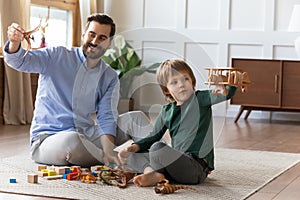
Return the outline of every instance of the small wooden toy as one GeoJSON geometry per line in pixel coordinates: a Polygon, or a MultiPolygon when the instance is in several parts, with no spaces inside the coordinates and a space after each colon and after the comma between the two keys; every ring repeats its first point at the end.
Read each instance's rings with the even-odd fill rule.
{"type": "Polygon", "coordinates": [[[66,169],[65,171],[65,175],[66,174],[72,173],[72,170],[70,169],[66,169]]]}
{"type": "Polygon", "coordinates": [[[162,180],[158,182],[156,187],[154,187],[154,189],[155,193],[160,194],[169,194],[173,193],[178,190],[181,189],[188,190],[192,191],[197,192],[197,190],[191,187],[180,185],[172,185],[168,183],[170,182],[166,179],[162,179],[162,180]]]}
{"type": "Polygon", "coordinates": [[[38,165],[38,171],[42,171],[43,169],[47,169],[47,165],[38,165]]]}
{"type": "Polygon", "coordinates": [[[250,79],[247,72],[244,72],[239,69],[235,68],[207,68],[205,69],[209,71],[208,74],[208,81],[204,82],[209,85],[227,85],[234,86],[240,88],[243,93],[247,92],[248,87],[251,83],[250,79]]]}
{"type": "Polygon", "coordinates": [[[38,171],[37,174],[39,177],[43,177],[48,176],[48,173],[46,172],[38,171]]]}
{"type": "Polygon", "coordinates": [[[91,171],[101,171],[109,168],[103,165],[97,165],[95,166],[91,166],[91,171]]]}
{"type": "Polygon", "coordinates": [[[96,183],[97,179],[94,175],[88,172],[89,173],[83,174],[80,175],[81,182],[83,182],[84,184],[85,180],[88,184],[92,183],[96,183]]]}
{"type": "Polygon", "coordinates": [[[36,174],[28,174],[27,177],[27,182],[30,183],[38,183],[38,175],[36,174]]]}
{"type": "Polygon", "coordinates": [[[70,168],[73,172],[77,172],[78,169],[82,169],[81,168],[80,166],[71,166],[70,168]]]}
{"type": "Polygon", "coordinates": [[[56,171],[53,169],[42,169],[41,172],[46,173],[47,173],[47,176],[55,176],[56,175],[56,171]]]}
{"type": "Polygon", "coordinates": [[[48,176],[56,176],[57,175],[55,170],[48,170],[48,176]]]}
{"type": "Polygon", "coordinates": [[[87,182],[88,184],[92,183],[96,183],[97,179],[90,171],[89,173],[89,169],[85,168],[84,169],[78,168],[77,169],[77,174],[76,178],[77,180],[81,180],[82,183],[87,182]]]}
{"type": "Polygon", "coordinates": [[[9,183],[17,183],[16,178],[10,178],[9,181],[9,183]]]}
{"type": "Polygon", "coordinates": [[[51,180],[62,179],[63,177],[63,175],[52,175],[54,176],[49,176],[43,177],[47,180],[51,180]]]}
{"type": "Polygon", "coordinates": [[[119,188],[123,188],[127,187],[127,183],[136,175],[136,173],[130,172],[123,172],[122,170],[116,169],[109,169],[107,170],[102,170],[98,175],[99,178],[105,183],[109,185],[118,186],[119,188]]]}
{"type": "Polygon", "coordinates": [[[66,173],[66,169],[69,169],[65,167],[55,167],[54,169],[57,175],[61,175],[66,173]]]}
{"type": "Polygon", "coordinates": [[[24,37],[25,41],[26,39],[27,45],[27,49],[24,55],[25,56],[31,48],[31,43],[30,39],[34,40],[32,39],[34,39],[32,35],[33,33],[39,30],[41,26],[41,21],[40,23],[37,27],[30,31],[24,32],[24,33],[20,30],[14,27],[13,28],[18,31],[22,33],[23,33],[24,37]]]}
{"type": "Polygon", "coordinates": [[[89,173],[85,174],[82,174],[81,177],[81,182],[85,182],[85,180],[88,184],[92,183],[96,183],[97,179],[93,174],[89,173]]]}
{"type": "Polygon", "coordinates": [[[69,180],[78,180],[78,173],[75,173],[74,172],[67,174],[67,175],[66,179],[69,180]]]}

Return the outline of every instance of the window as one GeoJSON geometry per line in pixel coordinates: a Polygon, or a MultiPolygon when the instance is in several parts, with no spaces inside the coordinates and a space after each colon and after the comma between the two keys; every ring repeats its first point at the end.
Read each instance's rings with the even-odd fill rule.
{"type": "MultiPolygon", "coordinates": [[[[31,30],[35,28],[40,22],[45,28],[45,41],[48,46],[72,46],[72,11],[64,9],[35,5],[30,5],[30,22],[31,30]]],[[[41,46],[41,44],[43,33],[42,33],[42,27],[39,31],[33,34],[34,39],[32,42],[32,47],[37,48],[41,46]]]]}
{"type": "MultiPolygon", "coordinates": [[[[45,39],[48,46],[59,46],[57,45],[66,46],[79,46],[81,42],[81,26],[79,12],[79,5],[78,0],[31,0],[30,13],[30,25],[32,30],[39,25],[41,18],[42,20],[42,26],[46,25],[46,17],[49,16],[48,25],[45,29],[45,39]]],[[[32,43],[32,48],[39,48],[41,44],[42,34],[41,28],[40,30],[33,34],[34,40],[32,43]]]]}

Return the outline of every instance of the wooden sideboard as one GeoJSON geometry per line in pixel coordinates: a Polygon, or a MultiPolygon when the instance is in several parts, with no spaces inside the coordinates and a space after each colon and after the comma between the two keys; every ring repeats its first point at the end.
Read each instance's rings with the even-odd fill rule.
{"type": "Polygon", "coordinates": [[[240,59],[232,58],[232,68],[238,68],[248,73],[252,83],[249,88],[247,93],[242,93],[238,91],[231,100],[231,104],[236,105],[240,105],[240,109],[235,119],[235,123],[238,121],[244,110],[248,110],[244,118],[247,119],[252,110],[273,111],[277,111],[300,112],[300,61],[286,60],[249,59],[240,59]]]}

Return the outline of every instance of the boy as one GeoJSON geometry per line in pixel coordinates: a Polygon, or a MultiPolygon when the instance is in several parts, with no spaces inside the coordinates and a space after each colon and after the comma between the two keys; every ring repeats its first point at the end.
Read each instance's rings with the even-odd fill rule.
{"type": "Polygon", "coordinates": [[[149,162],[144,165],[143,173],[135,177],[133,181],[136,186],[150,186],[155,184],[163,178],[183,184],[198,184],[203,182],[211,171],[214,170],[214,149],[213,144],[212,105],[230,99],[236,91],[236,87],[226,86],[218,86],[213,90],[195,91],[196,79],[190,67],[182,60],[175,59],[173,60],[167,60],[161,64],[157,71],[157,80],[160,85],[162,91],[169,103],[163,107],[155,122],[154,127],[149,136],[136,142],[119,152],[118,156],[122,164],[127,162],[131,153],[139,153],[147,151],[149,158],[149,162]],[[172,140],[170,146],[160,141],[166,130],[168,129],[172,140]],[[222,95],[224,89],[228,90],[227,96],[222,95]]]}

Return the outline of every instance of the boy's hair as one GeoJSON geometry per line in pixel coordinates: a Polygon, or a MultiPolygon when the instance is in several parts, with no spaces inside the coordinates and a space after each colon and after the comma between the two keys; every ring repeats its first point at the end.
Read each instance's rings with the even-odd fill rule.
{"type": "Polygon", "coordinates": [[[184,61],[179,59],[173,59],[171,60],[167,60],[162,63],[161,64],[157,70],[156,75],[158,84],[159,84],[162,91],[165,96],[167,101],[169,102],[173,102],[174,100],[174,98],[170,95],[168,90],[167,87],[169,76],[177,73],[181,73],[183,72],[187,73],[190,77],[192,81],[192,85],[194,89],[196,84],[196,79],[192,70],[188,64],[184,61]]]}
{"type": "Polygon", "coordinates": [[[85,32],[89,28],[90,22],[94,21],[100,23],[98,24],[103,24],[110,25],[111,27],[110,36],[110,40],[112,40],[114,35],[115,35],[116,30],[116,26],[113,20],[110,16],[109,16],[101,13],[98,13],[90,15],[87,19],[87,23],[85,27],[85,32]]]}

